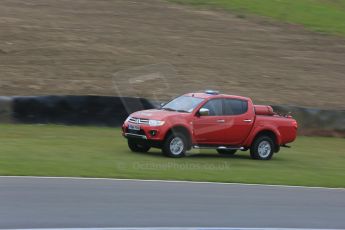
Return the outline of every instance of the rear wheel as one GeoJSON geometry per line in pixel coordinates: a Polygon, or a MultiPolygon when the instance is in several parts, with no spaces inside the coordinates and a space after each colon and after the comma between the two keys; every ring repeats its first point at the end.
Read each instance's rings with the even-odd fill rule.
{"type": "Polygon", "coordinates": [[[187,145],[186,138],[183,134],[179,133],[171,133],[166,139],[164,142],[162,150],[163,154],[170,157],[177,158],[185,156],[186,148],[187,145]]]}
{"type": "Polygon", "coordinates": [[[150,146],[148,146],[148,145],[144,143],[140,143],[134,140],[128,139],[128,146],[131,151],[136,152],[148,152],[150,148],[150,146]]]}
{"type": "Polygon", "coordinates": [[[225,149],[217,149],[217,152],[222,155],[227,155],[231,156],[235,154],[237,150],[225,149]]]}
{"type": "Polygon", "coordinates": [[[258,136],[260,137],[256,138],[251,147],[250,152],[251,158],[255,159],[264,160],[270,160],[272,157],[274,152],[275,146],[274,142],[271,137],[265,136],[258,136]]]}

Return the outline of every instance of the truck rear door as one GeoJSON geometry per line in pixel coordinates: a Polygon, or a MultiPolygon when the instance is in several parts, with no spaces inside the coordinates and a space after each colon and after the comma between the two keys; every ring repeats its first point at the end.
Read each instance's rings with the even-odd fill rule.
{"type": "Polygon", "coordinates": [[[224,132],[225,140],[225,144],[236,146],[241,145],[245,141],[249,134],[252,128],[254,122],[255,116],[253,109],[250,109],[249,102],[245,100],[236,99],[228,98],[224,98],[223,101],[223,116],[225,121],[224,124],[227,127],[224,132]]]}

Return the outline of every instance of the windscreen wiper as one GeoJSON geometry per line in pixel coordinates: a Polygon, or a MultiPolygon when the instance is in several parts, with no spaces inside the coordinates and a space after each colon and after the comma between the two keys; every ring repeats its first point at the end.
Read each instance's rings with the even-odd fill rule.
{"type": "Polygon", "coordinates": [[[168,111],[177,111],[174,109],[170,108],[166,107],[168,108],[161,108],[168,111]]]}
{"type": "Polygon", "coordinates": [[[184,110],[176,110],[177,112],[188,113],[190,113],[188,111],[184,110]]]}

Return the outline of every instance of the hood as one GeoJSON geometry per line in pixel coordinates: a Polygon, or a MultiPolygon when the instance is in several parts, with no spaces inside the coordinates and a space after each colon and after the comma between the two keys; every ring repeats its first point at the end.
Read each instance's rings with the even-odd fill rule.
{"type": "Polygon", "coordinates": [[[149,109],[151,110],[144,110],[133,113],[129,116],[137,118],[142,118],[156,120],[164,120],[169,117],[178,115],[179,116],[187,116],[191,113],[185,113],[170,111],[154,109],[149,109]]]}

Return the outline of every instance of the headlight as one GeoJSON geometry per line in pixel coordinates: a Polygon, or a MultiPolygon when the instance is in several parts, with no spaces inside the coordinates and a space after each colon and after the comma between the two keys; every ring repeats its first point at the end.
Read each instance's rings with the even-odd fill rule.
{"type": "Polygon", "coordinates": [[[165,122],[166,121],[154,120],[149,120],[149,125],[152,126],[162,126],[165,122]]]}

